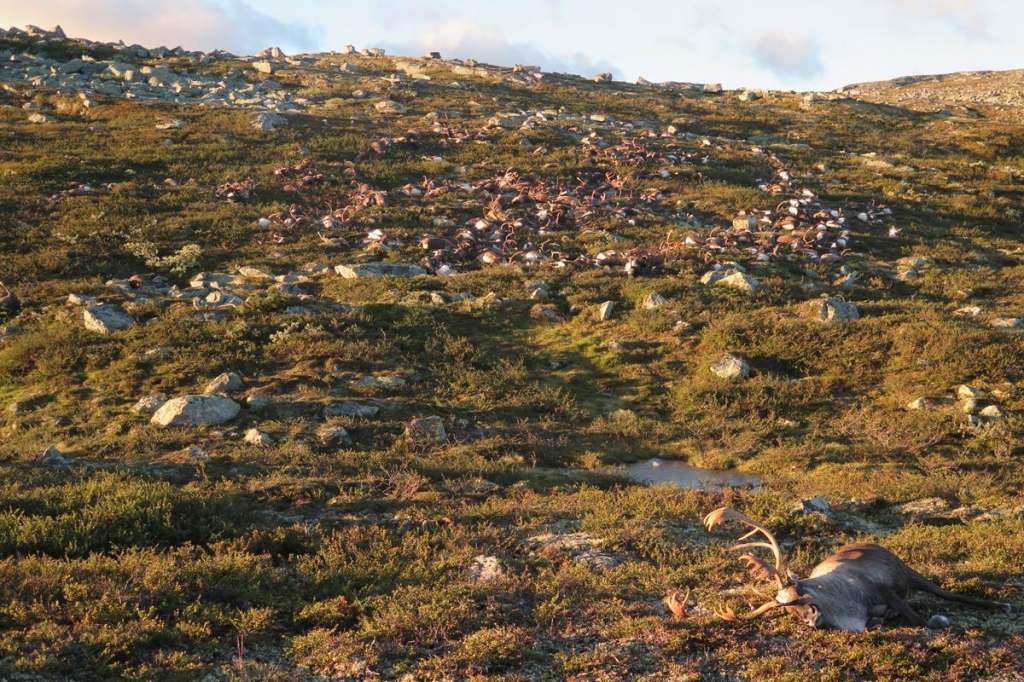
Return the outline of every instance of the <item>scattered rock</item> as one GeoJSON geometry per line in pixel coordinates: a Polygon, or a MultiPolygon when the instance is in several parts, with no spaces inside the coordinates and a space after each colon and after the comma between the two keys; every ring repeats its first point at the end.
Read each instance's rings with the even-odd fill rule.
{"type": "Polygon", "coordinates": [[[911,410],[922,410],[926,409],[930,407],[930,403],[927,398],[921,397],[914,400],[907,404],[906,409],[911,410]]]}
{"type": "Polygon", "coordinates": [[[240,409],[240,405],[226,396],[213,394],[214,395],[188,395],[171,399],[158,409],[151,420],[152,424],[163,427],[193,425],[217,425],[225,423],[236,417],[240,409]]]}
{"type": "Polygon", "coordinates": [[[351,265],[341,264],[335,266],[335,272],[342,277],[349,279],[365,277],[412,277],[426,274],[426,270],[419,265],[408,263],[381,262],[375,263],[355,264],[351,265]]]}
{"type": "Polygon", "coordinates": [[[378,388],[395,389],[406,385],[407,381],[403,378],[394,376],[379,376],[366,375],[352,382],[351,385],[356,386],[378,388]]]}
{"type": "Polygon", "coordinates": [[[261,131],[270,131],[274,130],[276,126],[283,125],[287,122],[285,118],[273,112],[263,112],[256,115],[250,120],[249,125],[253,129],[261,131]]]}
{"type": "Polygon", "coordinates": [[[133,318],[114,306],[108,305],[97,305],[84,309],[83,314],[84,323],[87,329],[103,334],[108,335],[136,324],[133,318]]]}
{"type": "Polygon", "coordinates": [[[668,304],[668,300],[661,294],[655,291],[648,294],[643,301],[641,305],[641,309],[648,310],[660,308],[668,304]]]}
{"type": "Polygon", "coordinates": [[[57,468],[66,467],[71,463],[71,460],[65,456],[54,446],[49,446],[36,461],[37,465],[57,468]]]}
{"type": "Polygon", "coordinates": [[[40,113],[34,113],[28,117],[28,122],[35,124],[44,124],[52,122],[55,120],[52,116],[46,114],[40,113]]]}
{"type": "Polygon", "coordinates": [[[430,416],[416,419],[415,419],[406,426],[405,433],[410,442],[419,445],[444,445],[447,441],[447,435],[444,427],[442,418],[439,416],[430,416]]]}
{"type": "Polygon", "coordinates": [[[257,61],[252,64],[253,68],[259,73],[270,74],[274,73],[277,69],[277,65],[269,60],[265,60],[261,61],[257,61]]]}
{"type": "Polygon", "coordinates": [[[616,302],[612,301],[606,301],[599,306],[598,313],[598,319],[604,321],[610,320],[612,318],[613,312],[616,306],[616,302]]]}
{"type": "Polygon", "coordinates": [[[976,387],[964,384],[957,387],[957,397],[962,400],[973,398],[977,399],[986,397],[987,393],[983,390],[976,387]]]}
{"type": "Polygon", "coordinates": [[[819,495],[808,499],[803,499],[797,504],[797,508],[804,513],[817,513],[828,517],[832,517],[832,509],[827,499],[819,495]]]}
{"type": "Polygon", "coordinates": [[[350,435],[346,429],[340,426],[329,426],[320,430],[318,435],[320,440],[323,445],[331,447],[352,447],[354,443],[350,435]]]}
{"type": "Polygon", "coordinates": [[[259,393],[252,393],[246,399],[246,403],[249,409],[255,411],[260,411],[268,408],[275,404],[276,400],[271,396],[259,393]]]}
{"type": "Polygon", "coordinates": [[[969,415],[977,414],[980,407],[980,401],[975,398],[967,398],[961,401],[961,411],[969,415]]]}
{"type": "Polygon", "coordinates": [[[347,416],[365,418],[371,418],[376,416],[380,413],[380,408],[376,406],[352,401],[344,401],[337,403],[332,403],[324,407],[323,413],[326,418],[342,416],[347,416]]]}
{"type": "Polygon", "coordinates": [[[375,103],[374,107],[378,112],[386,114],[402,114],[406,113],[406,107],[400,103],[392,100],[383,100],[375,103]]]}
{"type": "Polygon", "coordinates": [[[573,533],[549,533],[530,537],[524,543],[527,548],[536,553],[549,556],[554,555],[568,556],[575,563],[597,570],[606,570],[617,566],[623,563],[623,557],[603,551],[606,541],[589,533],[577,532],[573,533]]]}
{"type": "Polygon", "coordinates": [[[747,361],[741,357],[732,353],[726,353],[710,365],[710,370],[719,377],[729,380],[739,380],[747,378],[750,374],[751,368],[747,361]]]}
{"type": "Polygon", "coordinates": [[[233,392],[243,389],[243,380],[236,372],[229,372],[221,374],[207,384],[204,390],[204,394],[233,392]]]}
{"type": "Polygon", "coordinates": [[[477,584],[491,582],[501,578],[506,574],[500,560],[496,557],[483,555],[480,555],[473,558],[466,570],[466,578],[471,582],[477,584]]]}
{"type": "Polygon", "coordinates": [[[989,421],[998,419],[1003,417],[1004,415],[1001,409],[996,405],[989,405],[978,411],[978,416],[989,421]]]}
{"type": "Polygon", "coordinates": [[[134,406],[130,409],[137,413],[145,413],[152,414],[158,411],[166,402],[166,397],[161,394],[154,394],[140,398],[134,406]]]}
{"type": "Polygon", "coordinates": [[[613,74],[609,72],[603,72],[592,76],[591,80],[596,83],[611,83],[613,80],[613,74]]]}
{"type": "Polygon", "coordinates": [[[245,443],[260,447],[269,447],[274,444],[273,438],[267,434],[262,432],[255,428],[251,428],[246,431],[243,439],[245,443]]]}
{"type": "Polygon", "coordinates": [[[815,318],[824,322],[828,322],[851,321],[860,318],[859,312],[855,305],[844,300],[836,298],[826,298],[811,304],[815,318]]]}

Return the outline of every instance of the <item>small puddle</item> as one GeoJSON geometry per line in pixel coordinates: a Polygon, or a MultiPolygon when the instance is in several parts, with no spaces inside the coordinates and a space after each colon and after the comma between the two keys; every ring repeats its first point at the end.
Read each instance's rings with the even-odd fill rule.
{"type": "Polygon", "coordinates": [[[682,488],[720,489],[726,487],[749,487],[759,491],[762,487],[762,482],[757,476],[726,470],[711,470],[694,467],[680,461],[670,460],[661,460],[657,458],[625,466],[626,475],[634,480],[651,484],[670,484],[682,488]]]}

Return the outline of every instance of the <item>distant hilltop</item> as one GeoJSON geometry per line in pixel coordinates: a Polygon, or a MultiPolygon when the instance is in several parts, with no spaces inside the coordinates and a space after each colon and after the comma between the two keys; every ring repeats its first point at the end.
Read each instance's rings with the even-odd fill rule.
{"type": "MultiPolygon", "coordinates": [[[[142,101],[252,108],[275,113],[289,113],[320,103],[315,96],[300,96],[287,87],[295,84],[281,74],[304,74],[332,87],[351,85],[350,97],[366,97],[367,79],[384,79],[395,87],[425,82],[456,88],[469,86],[477,78],[492,84],[501,80],[521,87],[555,81],[578,85],[586,83],[628,92],[637,87],[667,89],[686,94],[728,97],[751,103],[782,92],[752,89],[725,90],[719,83],[653,82],[641,77],[633,85],[614,81],[610,73],[598,73],[587,79],[575,75],[544,72],[538,65],[495,66],[467,60],[446,60],[436,51],[417,57],[390,56],[380,47],[358,49],[350,45],[339,51],[288,56],[275,46],[251,56],[239,56],[224,50],[205,52],[162,46],[150,48],[141,45],[70,38],[59,25],[49,30],[33,26],[0,30],[0,81],[80,94],[87,102],[91,96],[127,98],[142,101]]],[[[805,107],[821,101],[851,98],[929,111],[952,106],[956,115],[979,115],[974,107],[995,108],[996,112],[1010,108],[1017,119],[1017,109],[1024,106],[1024,71],[1003,71],[903,77],[887,81],[849,85],[830,92],[801,92],[805,107]]]]}

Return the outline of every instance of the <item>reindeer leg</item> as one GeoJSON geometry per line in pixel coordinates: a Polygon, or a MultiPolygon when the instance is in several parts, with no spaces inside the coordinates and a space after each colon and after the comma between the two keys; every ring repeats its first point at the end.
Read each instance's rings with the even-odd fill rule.
{"type": "Polygon", "coordinates": [[[1008,614],[1014,613],[1014,609],[1010,604],[974,598],[953,593],[945,590],[915,571],[911,570],[910,586],[915,589],[933,594],[947,600],[959,602],[1001,611],[1008,614]]]}
{"type": "Polygon", "coordinates": [[[885,601],[886,605],[902,616],[912,625],[918,627],[924,627],[928,624],[921,616],[917,614],[907,602],[893,590],[888,587],[883,587],[881,591],[881,595],[885,601]]]}

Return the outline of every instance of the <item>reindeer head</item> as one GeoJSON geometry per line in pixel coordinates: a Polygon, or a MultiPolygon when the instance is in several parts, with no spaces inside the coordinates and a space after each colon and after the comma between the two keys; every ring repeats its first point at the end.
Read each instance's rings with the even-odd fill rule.
{"type": "Polygon", "coordinates": [[[771,532],[764,526],[740,513],[723,506],[704,516],[703,523],[708,532],[727,521],[737,521],[753,529],[740,538],[741,543],[728,548],[732,550],[744,550],[758,548],[768,549],[772,551],[775,561],[774,565],[748,552],[739,557],[745,561],[751,574],[757,579],[773,579],[779,588],[776,598],[747,614],[738,616],[730,609],[718,614],[727,620],[750,619],[777,608],[782,608],[815,628],[821,616],[819,608],[810,602],[810,596],[801,591],[801,585],[796,575],[789,571],[778,543],[771,532]],[[741,542],[759,533],[768,541],[741,542]]]}

